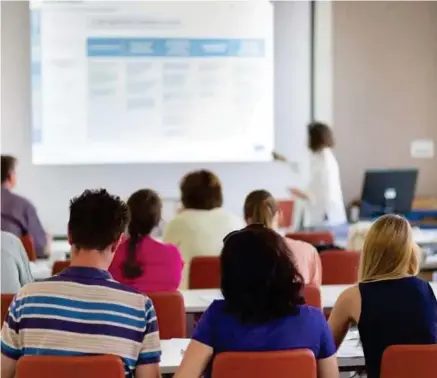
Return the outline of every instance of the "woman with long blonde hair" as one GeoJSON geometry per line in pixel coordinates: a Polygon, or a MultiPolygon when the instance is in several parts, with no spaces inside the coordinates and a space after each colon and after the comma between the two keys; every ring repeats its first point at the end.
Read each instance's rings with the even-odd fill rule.
{"type": "Polygon", "coordinates": [[[358,284],[347,289],[340,295],[329,318],[329,322],[337,347],[341,344],[351,324],[357,324],[366,361],[368,378],[379,378],[381,361],[384,350],[390,345],[421,344],[433,344],[437,342],[437,301],[429,283],[417,277],[420,264],[419,247],[414,243],[411,226],[405,218],[393,214],[381,216],[372,226],[366,236],[360,262],[358,284]]]}

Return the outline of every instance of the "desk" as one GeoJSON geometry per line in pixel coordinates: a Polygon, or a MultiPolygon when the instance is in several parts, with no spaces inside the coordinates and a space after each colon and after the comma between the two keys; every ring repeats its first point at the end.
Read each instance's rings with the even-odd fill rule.
{"type": "MultiPolygon", "coordinates": [[[[357,331],[350,331],[346,337],[344,342],[337,352],[339,365],[341,371],[351,371],[363,368],[365,364],[363,352],[359,340],[359,336],[357,331]]],[[[190,339],[174,339],[170,340],[162,340],[161,342],[162,354],[160,366],[162,374],[174,374],[182,361],[183,353],[186,349],[189,343],[190,339]]]]}
{"type": "MultiPolygon", "coordinates": [[[[334,229],[333,233],[335,238],[335,243],[342,248],[346,248],[351,245],[359,251],[362,247],[365,236],[373,223],[368,221],[363,221],[350,225],[346,236],[344,232],[340,233],[336,233],[334,229]]],[[[435,244],[437,244],[437,229],[427,229],[413,228],[413,237],[415,242],[420,246],[425,246],[435,244]]]]}
{"type": "MultiPolygon", "coordinates": [[[[181,290],[184,300],[186,314],[203,313],[214,300],[223,298],[219,289],[205,289],[203,290],[181,290]]],[[[322,285],[321,290],[322,304],[324,309],[331,309],[334,305],[339,295],[351,285],[322,285]]],[[[437,282],[436,284],[436,292],[437,290],[437,282]]]]}
{"type": "MultiPolygon", "coordinates": [[[[187,314],[203,313],[214,300],[223,298],[219,289],[205,289],[203,290],[181,290],[184,300],[185,310],[187,314]]],[[[325,310],[332,309],[340,294],[351,285],[323,285],[321,288],[322,305],[325,310]]],[[[430,282],[430,284],[436,296],[437,296],[437,282],[430,282]]]]}
{"type": "Polygon", "coordinates": [[[64,259],[66,254],[70,252],[71,247],[68,241],[66,240],[52,240],[50,246],[51,254],[54,258],[58,256],[64,256],[64,259]]]}
{"type": "Polygon", "coordinates": [[[50,262],[50,260],[42,259],[37,259],[36,261],[32,262],[30,262],[30,269],[33,277],[35,281],[40,281],[48,278],[51,277],[52,273],[52,268],[53,262],[50,262]]]}

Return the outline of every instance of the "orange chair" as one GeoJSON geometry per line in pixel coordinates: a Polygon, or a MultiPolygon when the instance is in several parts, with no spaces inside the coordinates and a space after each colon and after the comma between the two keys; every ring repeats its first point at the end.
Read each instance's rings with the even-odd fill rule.
{"type": "Polygon", "coordinates": [[[322,285],[349,284],[353,284],[357,282],[358,278],[358,272],[360,257],[360,253],[355,251],[334,250],[330,251],[325,251],[320,254],[323,274],[322,275],[322,285]]]}
{"type": "Polygon", "coordinates": [[[285,237],[296,240],[303,241],[309,243],[313,245],[334,245],[334,238],[332,232],[298,232],[296,233],[287,233],[285,237]]]}
{"type": "Polygon", "coordinates": [[[264,378],[268,377],[283,378],[297,377],[302,378],[317,378],[317,371],[315,358],[312,352],[308,350],[300,349],[301,350],[270,352],[228,352],[218,354],[213,363],[212,378],[240,378],[244,377],[257,378],[264,378]]]}
{"type": "Polygon", "coordinates": [[[203,256],[201,257],[194,257],[191,261],[189,275],[189,289],[212,289],[220,287],[220,258],[217,256],[203,256]]]}
{"type": "Polygon", "coordinates": [[[21,241],[30,261],[35,261],[37,258],[36,250],[34,244],[33,238],[28,234],[23,234],[20,238],[21,241]]]}
{"type": "Polygon", "coordinates": [[[183,297],[181,293],[177,292],[156,292],[148,294],[149,298],[152,300],[157,316],[160,334],[160,338],[164,340],[175,338],[186,338],[186,316],[183,297]]]}
{"type": "Polygon", "coordinates": [[[305,299],[306,304],[317,308],[322,309],[322,304],[320,288],[314,285],[309,285],[309,284],[304,287],[303,291],[303,295],[305,299]]]}
{"type": "Polygon", "coordinates": [[[16,378],[73,378],[94,378],[98,377],[113,378],[124,378],[125,374],[122,362],[120,358],[116,356],[102,355],[98,356],[25,356],[19,359],[16,368],[16,378]]]}
{"type": "Polygon", "coordinates": [[[62,271],[70,266],[71,262],[70,260],[58,260],[56,261],[55,261],[52,267],[52,274],[53,276],[58,274],[62,272],[62,271]]]}
{"type": "Polygon", "coordinates": [[[292,225],[293,215],[294,205],[294,201],[292,200],[278,200],[277,203],[280,210],[280,215],[278,225],[281,228],[290,228],[292,225]]]}
{"type": "Polygon", "coordinates": [[[435,378],[437,374],[437,344],[431,345],[396,345],[388,347],[383,354],[380,378],[435,378]]]}
{"type": "Polygon", "coordinates": [[[1,324],[0,326],[3,325],[4,321],[6,320],[9,308],[10,305],[15,295],[16,294],[1,294],[1,324]]]}

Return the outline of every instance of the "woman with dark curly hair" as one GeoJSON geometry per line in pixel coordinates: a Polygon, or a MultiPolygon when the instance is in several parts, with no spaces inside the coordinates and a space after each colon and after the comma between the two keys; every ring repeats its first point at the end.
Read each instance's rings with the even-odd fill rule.
{"type": "Polygon", "coordinates": [[[205,371],[205,377],[210,378],[212,362],[215,355],[223,352],[240,351],[278,351],[298,349],[311,349],[317,360],[318,378],[338,378],[339,374],[333,338],[326,321],[320,310],[304,305],[304,300],[302,296],[303,280],[296,267],[290,259],[286,242],[278,233],[262,225],[253,224],[239,231],[233,232],[225,238],[221,256],[221,271],[222,279],[221,288],[224,299],[214,301],[202,317],[196,328],[191,342],[185,354],[181,365],[174,378],[192,378],[201,376],[205,371]]]}

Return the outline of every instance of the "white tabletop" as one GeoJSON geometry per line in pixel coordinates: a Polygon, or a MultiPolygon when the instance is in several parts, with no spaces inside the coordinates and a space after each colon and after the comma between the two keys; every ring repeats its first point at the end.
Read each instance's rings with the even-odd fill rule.
{"type": "MultiPolygon", "coordinates": [[[[187,314],[199,313],[203,313],[214,300],[218,299],[222,299],[222,295],[219,289],[207,289],[203,290],[181,290],[184,299],[185,309],[187,314]]],[[[322,305],[324,309],[332,309],[340,294],[351,285],[323,285],[321,288],[322,305]]],[[[437,296],[437,282],[430,282],[430,284],[436,296],[437,296]]]]}
{"type": "Polygon", "coordinates": [[[50,245],[51,255],[52,256],[64,255],[64,256],[70,251],[71,247],[68,241],[66,240],[53,240],[50,245]]]}
{"type": "MultiPolygon", "coordinates": [[[[214,300],[223,298],[219,289],[206,289],[204,290],[182,290],[181,292],[184,298],[186,313],[203,313],[214,300]]],[[[321,288],[322,305],[326,310],[333,307],[338,297],[344,290],[351,285],[324,285],[321,288]]]]}
{"type": "MultiPolygon", "coordinates": [[[[365,363],[363,353],[359,339],[359,335],[357,331],[350,331],[346,337],[344,342],[339,349],[337,354],[340,368],[341,369],[356,367],[364,367],[365,363]]],[[[191,339],[172,339],[170,340],[161,340],[162,356],[160,365],[162,374],[173,374],[179,366],[182,360],[183,354],[186,349],[191,339]]]]}

